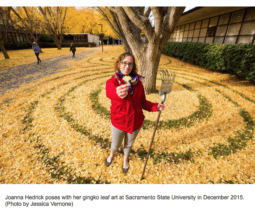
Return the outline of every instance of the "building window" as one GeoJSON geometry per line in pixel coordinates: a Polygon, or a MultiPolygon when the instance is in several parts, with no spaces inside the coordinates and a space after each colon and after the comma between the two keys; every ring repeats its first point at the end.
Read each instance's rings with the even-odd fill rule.
{"type": "Polygon", "coordinates": [[[206,36],[207,28],[203,29],[201,29],[199,37],[200,36],[201,37],[205,37],[206,36]]]}
{"type": "Polygon", "coordinates": [[[239,36],[237,44],[238,42],[238,44],[241,43],[252,43],[253,37],[254,36],[239,36]]]}
{"type": "Polygon", "coordinates": [[[230,37],[226,37],[225,40],[224,44],[235,44],[236,42],[237,36],[232,36],[230,37]]]}
{"type": "Polygon", "coordinates": [[[188,35],[188,31],[185,31],[184,34],[185,39],[188,35]]]}
{"type": "Polygon", "coordinates": [[[215,43],[222,44],[223,42],[224,37],[215,37],[214,42],[215,43]]]}
{"type": "Polygon", "coordinates": [[[190,24],[190,30],[194,30],[195,24],[194,22],[190,24]]]}
{"type": "Polygon", "coordinates": [[[225,36],[227,28],[227,26],[218,26],[216,32],[216,36],[225,36]]]}
{"type": "Polygon", "coordinates": [[[227,44],[246,43],[251,43],[255,44],[255,7],[248,8],[242,8],[242,10],[231,12],[206,19],[192,22],[191,23],[179,26],[176,29],[177,34],[176,41],[181,41],[209,43],[227,44]]]}
{"type": "Polygon", "coordinates": [[[178,31],[177,30],[176,37],[179,38],[180,32],[178,31]]]}
{"type": "Polygon", "coordinates": [[[17,41],[21,41],[19,35],[17,34],[16,33],[17,41]]]}
{"type": "Polygon", "coordinates": [[[228,30],[227,35],[238,35],[240,30],[241,24],[242,23],[237,23],[239,24],[235,24],[229,25],[229,26],[228,30]]]}
{"type": "Polygon", "coordinates": [[[216,26],[217,26],[218,19],[218,15],[217,17],[211,18],[210,21],[209,27],[216,26]]]}
{"type": "Polygon", "coordinates": [[[8,41],[11,41],[9,42],[13,41],[12,34],[11,33],[7,33],[8,41]]]}
{"type": "Polygon", "coordinates": [[[180,32],[180,38],[183,38],[184,32],[180,32]]]}
{"type": "Polygon", "coordinates": [[[209,19],[205,19],[207,20],[203,20],[202,24],[202,28],[208,27],[209,19]]]}
{"type": "Polygon", "coordinates": [[[196,29],[200,29],[202,21],[198,21],[197,23],[196,21],[195,28],[196,29]]]}
{"type": "Polygon", "coordinates": [[[214,37],[216,32],[217,27],[215,26],[213,27],[209,27],[207,31],[207,37],[214,37]]]}
{"type": "Polygon", "coordinates": [[[255,21],[253,22],[244,22],[242,26],[240,34],[242,35],[255,34],[255,21]]]}
{"type": "Polygon", "coordinates": [[[220,16],[219,24],[217,25],[224,25],[228,24],[230,15],[231,14],[228,14],[220,16]]]}
{"type": "Polygon", "coordinates": [[[194,30],[194,36],[192,37],[198,37],[199,35],[200,29],[196,29],[198,30],[194,30]]]}
{"type": "Polygon", "coordinates": [[[198,42],[204,43],[205,39],[205,37],[200,37],[198,40],[198,42]]]}
{"type": "Polygon", "coordinates": [[[234,12],[231,17],[230,23],[235,23],[242,22],[245,10],[241,10],[241,11],[234,12]]]}
{"type": "Polygon", "coordinates": [[[206,37],[206,41],[204,42],[209,43],[213,43],[213,38],[215,37],[206,37]]]}
{"type": "Polygon", "coordinates": [[[192,42],[197,42],[198,40],[198,38],[194,38],[193,37],[192,42]]]}
{"type": "Polygon", "coordinates": [[[254,8],[249,8],[246,13],[246,17],[245,17],[244,21],[248,21],[255,20],[255,8],[253,7],[254,8]]]}
{"type": "Polygon", "coordinates": [[[192,37],[193,35],[194,30],[191,30],[190,32],[189,30],[188,37],[192,37]]]}

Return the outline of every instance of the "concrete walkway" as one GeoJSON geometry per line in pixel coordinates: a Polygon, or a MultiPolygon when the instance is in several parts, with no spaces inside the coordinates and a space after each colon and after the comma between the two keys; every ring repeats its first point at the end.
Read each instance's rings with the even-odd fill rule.
{"type": "MultiPolygon", "coordinates": [[[[2,95],[7,92],[6,91],[19,88],[21,85],[30,83],[38,79],[40,79],[50,75],[58,73],[65,69],[69,67],[67,63],[67,61],[73,60],[78,61],[79,61],[88,57],[88,55],[94,52],[99,49],[92,49],[89,51],[85,51],[79,52],[74,56],[76,57],[72,57],[72,53],[70,51],[70,54],[46,59],[42,60],[43,61],[38,64],[37,65],[37,61],[27,64],[17,66],[8,68],[1,71],[0,74],[0,94],[2,95]]],[[[35,59],[36,61],[36,56],[35,59]]]]}

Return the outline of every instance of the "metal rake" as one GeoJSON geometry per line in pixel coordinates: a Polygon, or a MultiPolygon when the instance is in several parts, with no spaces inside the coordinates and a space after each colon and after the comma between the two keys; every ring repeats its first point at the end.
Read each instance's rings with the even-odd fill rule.
{"type": "MultiPolygon", "coordinates": [[[[161,101],[162,105],[165,101],[166,97],[167,94],[171,92],[172,86],[175,80],[175,73],[173,72],[168,72],[168,70],[159,70],[159,75],[160,73],[162,84],[161,82],[161,87],[159,93],[159,95],[162,95],[161,101]]],[[[161,111],[159,111],[157,120],[153,134],[149,149],[147,155],[143,171],[141,178],[142,181],[143,177],[147,163],[149,156],[151,148],[153,142],[157,127],[161,113],[161,111]]]]}

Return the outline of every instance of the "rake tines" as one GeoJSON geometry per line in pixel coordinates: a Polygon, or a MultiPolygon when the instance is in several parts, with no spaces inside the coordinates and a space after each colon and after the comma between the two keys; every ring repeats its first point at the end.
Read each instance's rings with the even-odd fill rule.
{"type": "Polygon", "coordinates": [[[170,72],[167,70],[159,70],[159,73],[161,77],[162,85],[161,83],[161,88],[159,92],[160,95],[166,94],[171,92],[171,88],[174,82],[175,78],[175,74],[174,72],[170,72]]]}
{"type": "Polygon", "coordinates": [[[159,73],[161,77],[162,82],[173,83],[175,78],[175,74],[174,72],[170,72],[167,70],[159,70],[159,73]]]}

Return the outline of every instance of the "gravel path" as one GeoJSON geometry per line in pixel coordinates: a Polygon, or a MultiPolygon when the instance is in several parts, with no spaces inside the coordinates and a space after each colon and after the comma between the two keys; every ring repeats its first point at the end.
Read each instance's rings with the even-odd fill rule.
{"type": "MultiPolygon", "coordinates": [[[[19,88],[23,84],[32,82],[38,79],[46,77],[50,75],[58,73],[65,69],[69,67],[66,61],[74,60],[79,61],[88,57],[88,55],[96,51],[98,49],[92,49],[89,51],[83,51],[76,54],[75,57],[72,57],[72,53],[68,54],[69,55],[64,55],[57,57],[50,58],[42,60],[42,62],[38,64],[37,65],[37,61],[27,64],[17,66],[8,68],[1,71],[0,74],[0,94],[4,94],[6,91],[19,88]]],[[[35,59],[36,61],[36,56],[35,59]]]]}

